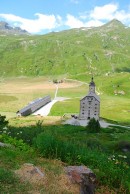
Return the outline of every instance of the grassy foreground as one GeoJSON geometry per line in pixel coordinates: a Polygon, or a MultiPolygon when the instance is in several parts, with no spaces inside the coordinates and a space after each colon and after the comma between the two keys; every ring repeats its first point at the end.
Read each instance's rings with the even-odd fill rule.
{"type": "MultiPolygon", "coordinates": [[[[100,133],[90,133],[88,129],[83,127],[64,125],[48,125],[46,120],[37,118],[36,124],[28,126],[29,119],[24,122],[24,126],[19,127],[15,125],[13,123],[6,128],[1,129],[0,142],[9,143],[14,147],[0,149],[0,156],[1,160],[0,167],[1,172],[0,181],[0,187],[2,192],[17,193],[31,192],[35,188],[35,192],[41,191],[41,193],[51,193],[54,188],[56,193],[70,193],[77,194],[79,193],[72,190],[65,189],[63,184],[61,186],[59,191],[59,180],[61,184],[65,177],[63,167],[67,165],[85,165],[93,170],[97,177],[97,186],[96,193],[129,193],[130,189],[130,152],[122,152],[126,145],[130,147],[130,129],[116,127],[105,129],[101,129],[100,133]],[[33,185],[29,182],[22,182],[20,178],[15,175],[15,170],[20,168],[25,163],[32,163],[39,166],[44,169],[50,182],[46,185],[45,183],[39,186],[33,185]],[[52,186],[55,178],[55,186],[52,186]],[[8,172],[7,169],[11,169],[8,172]]],[[[17,120],[20,124],[20,119],[17,120]]]]}

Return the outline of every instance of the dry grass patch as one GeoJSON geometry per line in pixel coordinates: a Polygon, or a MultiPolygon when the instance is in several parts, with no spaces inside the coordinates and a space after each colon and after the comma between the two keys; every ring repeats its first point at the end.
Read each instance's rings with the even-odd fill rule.
{"type": "Polygon", "coordinates": [[[48,193],[52,194],[51,193],[59,194],[63,193],[68,194],[79,194],[79,192],[80,188],[78,184],[74,184],[71,182],[66,174],[61,174],[57,176],[51,172],[50,172],[47,174],[48,178],[48,184],[46,186],[46,191],[50,191],[48,193]]]}
{"type": "Polygon", "coordinates": [[[10,118],[9,121],[10,126],[17,126],[19,127],[36,125],[38,121],[43,121],[43,125],[57,125],[61,123],[62,121],[61,116],[44,116],[46,117],[38,115],[36,116],[20,117],[10,118]]]}
{"type": "Polygon", "coordinates": [[[43,184],[45,181],[45,175],[43,170],[41,171],[42,170],[38,167],[36,167],[32,164],[26,163],[22,165],[20,169],[19,169],[14,172],[20,177],[22,181],[28,181],[32,184],[40,185],[44,185],[43,184]]]}

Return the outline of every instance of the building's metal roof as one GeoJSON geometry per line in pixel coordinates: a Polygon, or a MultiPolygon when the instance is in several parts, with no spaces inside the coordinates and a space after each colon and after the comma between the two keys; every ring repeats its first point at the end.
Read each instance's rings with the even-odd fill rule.
{"type": "Polygon", "coordinates": [[[22,113],[27,110],[33,106],[33,104],[37,104],[39,102],[46,100],[48,98],[52,98],[49,96],[49,95],[42,98],[38,98],[35,100],[31,102],[23,108],[17,111],[17,113],[22,113]]]}

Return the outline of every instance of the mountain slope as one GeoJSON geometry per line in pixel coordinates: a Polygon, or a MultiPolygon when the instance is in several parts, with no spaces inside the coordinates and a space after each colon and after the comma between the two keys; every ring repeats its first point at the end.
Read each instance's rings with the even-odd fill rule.
{"type": "Polygon", "coordinates": [[[130,28],[126,28],[122,23],[116,20],[114,20],[102,26],[94,28],[85,28],[75,29],[54,33],[54,32],[46,35],[28,36],[16,36],[18,37],[10,36],[0,36],[0,54],[1,58],[0,63],[0,76],[18,76],[25,75],[29,76],[54,75],[64,74],[71,75],[87,73],[86,74],[92,73],[98,75],[109,73],[119,72],[123,71],[130,72],[129,62],[130,64],[130,55],[129,57],[130,49],[130,28]]]}
{"type": "Polygon", "coordinates": [[[22,28],[16,27],[12,27],[6,22],[1,21],[0,24],[0,34],[7,35],[22,35],[27,34],[25,35],[30,34],[25,30],[20,29],[22,28]]]}

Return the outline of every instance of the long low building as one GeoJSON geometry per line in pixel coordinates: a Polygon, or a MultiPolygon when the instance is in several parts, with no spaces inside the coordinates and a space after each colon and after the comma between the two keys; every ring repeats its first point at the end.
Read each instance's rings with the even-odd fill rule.
{"type": "Polygon", "coordinates": [[[51,102],[51,98],[49,95],[42,98],[39,98],[31,102],[26,106],[20,110],[18,110],[16,114],[18,115],[16,116],[27,116],[33,113],[50,102],[51,102]]]}

